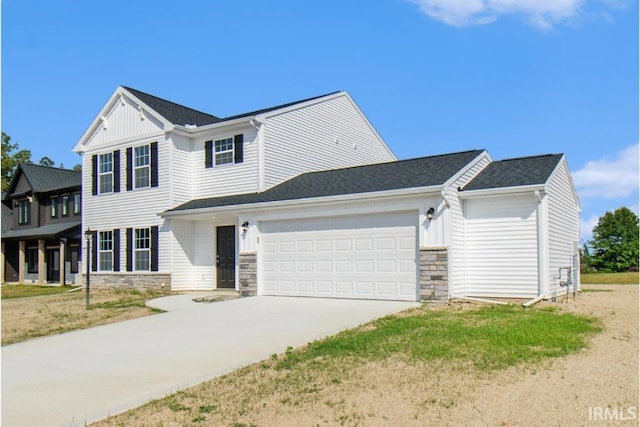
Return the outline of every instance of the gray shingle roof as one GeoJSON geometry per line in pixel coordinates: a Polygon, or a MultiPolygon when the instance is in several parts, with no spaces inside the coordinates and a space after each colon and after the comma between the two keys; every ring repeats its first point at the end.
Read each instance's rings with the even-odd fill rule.
{"type": "Polygon", "coordinates": [[[19,166],[19,169],[30,184],[34,193],[43,193],[77,187],[80,189],[82,177],[81,172],[72,170],[38,165],[28,163],[24,163],[19,166]]]}
{"type": "Polygon", "coordinates": [[[145,93],[129,87],[123,86],[123,88],[130,92],[135,96],[169,121],[174,124],[183,125],[194,125],[201,126],[218,122],[222,119],[215,116],[195,110],[167,100],[145,93]]]}
{"type": "Polygon", "coordinates": [[[130,92],[135,96],[169,121],[174,124],[181,125],[193,125],[200,126],[252,116],[291,106],[338,93],[334,92],[288,103],[249,112],[222,118],[198,111],[140,91],[129,87],[123,86],[123,88],[130,92]]]}
{"type": "Polygon", "coordinates": [[[469,183],[464,187],[463,191],[533,185],[544,184],[548,179],[555,168],[563,156],[562,154],[548,154],[546,155],[508,159],[494,162],[489,165],[469,183]]]}
{"type": "Polygon", "coordinates": [[[434,156],[333,170],[305,173],[295,177],[261,193],[252,193],[193,200],[172,209],[168,212],[266,202],[280,201],[364,193],[442,185],[472,160],[481,154],[484,150],[473,150],[464,152],[434,156]]]}
{"type": "Polygon", "coordinates": [[[46,238],[53,237],[74,232],[79,235],[80,221],[73,221],[71,222],[67,222],[48,224],[43,226],[20,229],[2,232],[2,239],[46,238]]]}

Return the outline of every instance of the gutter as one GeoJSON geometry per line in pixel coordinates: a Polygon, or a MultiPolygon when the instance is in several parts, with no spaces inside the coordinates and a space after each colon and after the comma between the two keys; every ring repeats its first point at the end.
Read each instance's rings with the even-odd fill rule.
{"type": "Polygon", "coordinates": [[[535,191],[545,192],[545,184],[535,184],[537,185],[532,185],[512,187],[501,187],[476,190],[465,190],[457,192],[460,199],[468,199],[495,195],[493,196],[512,195],[520,193],[526,194],[535,191]]]}

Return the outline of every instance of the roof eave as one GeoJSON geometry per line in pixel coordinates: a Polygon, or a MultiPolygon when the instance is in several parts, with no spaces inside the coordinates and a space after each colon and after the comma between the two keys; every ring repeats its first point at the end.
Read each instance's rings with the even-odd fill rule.
{"type": "Polygon", "coordinates": [[[420,187],[371,192],[307,198],[242,204],[213,207],[194,209],[189,209],[174,211],[167,211],[157,214],[163,218],[169,218],[178,219],[182,216],[203,215],[215,213],[236,212],[250,210],[254,211],[259,210],[274,209],[286,207],[301,207],[313,204],[338,203],[361,201],[371,199],[398,197],[429,193],[438,194],[444,186],[440,185],[420,187]]]}
{"type": "Polygon", "coordinates": [[[530,185],[507,187],[500,187],[472,190],[462,190],[458,192],[459,199],[469,199],[490,196],[512,195],[521,194],[526,194],[537,191],[545,191],[547,185],[543,184],[534,184],[530,185]]]}

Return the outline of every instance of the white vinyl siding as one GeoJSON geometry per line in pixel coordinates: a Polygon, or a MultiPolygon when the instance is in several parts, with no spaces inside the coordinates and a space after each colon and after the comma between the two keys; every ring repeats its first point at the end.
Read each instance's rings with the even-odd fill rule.
{"type": "Polygon", "coordinates": [[[215,252],[214,227],[213,223],[209,221],[172,221],[173,240],[172,283],[172,290],[207,290],[215,288],[215,269],[214,256],[215,252]]]}
{"type": "Polygon", "coordinates": [[[395,160],[393,155],[349,98],[345,95],[269,118],[265,126],[264,165],[264,175],[265,189],[304,172],[322,170],[395,160]]]}
{"type": "Polygon", "coordinates": [[[485,154],[458,179],[450,185],[447,191],[448,196],[447,198],[450,204],[449,210],[450,214],[449,237],[447,244],[449,248],[449,268],[448,272],[449,290],[450,295],[462,294],[464,290],[465,249],[464,232],[464,219],[462,209],[461,202],[458,196],[458,188],[463,187],[467,184],[488,165],[490,164],[489,157],[485,154]]]}
{"type": "Polygon", "coordinates": [[[566,270],[562,274],[562,279],[558,278],[560,267],[572,267],[575,246],[579,241],[579,214],[577,201],[566,163],[563,159],[553,174],[547,186],[548,210],[548,238],[549,268],[548,276],[550,296],[562,292],[566,292],[566,288],[561,288],[558,282],[566,280],[566,270]]]}
{"type": "Polygon", "coordinates": [[[538,295],[538,258],[536,204],[534,195],[526,196],[490,197],[464,200],[465,226],[465,282],[464,292],[465,296],[532,298],[538,295]]]}
{"type": "Polygon", "coordinates": [[[261,251],[259,257],[261,268],[261,286],[258,291],[265,295],[278,295],[401,300],[415,301],[417,297],[416,233],[417,217],[414,212],[382,215],[368,215],[283,221],[269,221],[261,224],[261,251]]]}

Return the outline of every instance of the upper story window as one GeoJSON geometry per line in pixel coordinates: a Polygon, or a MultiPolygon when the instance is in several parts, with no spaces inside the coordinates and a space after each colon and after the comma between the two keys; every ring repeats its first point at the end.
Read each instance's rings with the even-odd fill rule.
{"type": "Polygon", "coordinates": [[[65,195],[60,198],[61,202],[61,215],[64,216],[68,216],[69,214],[69,195],[65,195]]]}
{"type": "Polygon", "coordinates": [[[221,165],[226,164],[233,163],[233,151],[234,146],[233,142],[233,138],[225,138],[227,139],[217,140],[214,142],[215,148],[215,165],[221,165]]]}
{"type": "Polygon", "coordinates": [[[73,197],[73,215],[77,215],[80,214],[81,208],[81,195],[78,193],[74,194],[73,193],[72,199],[73,197]]]}
{"type": "Polygon", "coordinates": [[[99,193],[109,193],[113,192],[113,153],[107,153],[99,156],[99,193]]]}
{"type": "Polygon", "coordinates": [[[19,200],[18,203],[18,224],[23,225],[30,223],[30,213],[31,203],[27,200],[19,200]]]}
{"type": "Polygon", "coordinates": [[[150,148],[148,144],[144,146],[136,147],[134,149],[134,188],[144,188],[150,186],[151,164],[150,159],[150,148]]]}
{"type": "Polygon", "coordinates": [[[205,141],[205,167],[210,168],[217,166],[234,163],[242,163],[244,155],[244,137],[242,133],[234,136],[213,141],[205,141]]]}
{"type": "Polygon", "coordinates": [[[98,232],[98,266],[100,271],[113,271],[113,232],[111,231],[98,232]]]}
{"type": "Polygon", "coordinates": [[[56,218],[58,215],[58,197],[52,197],[50,200],[50,217],[52,218],[56,218]]]}

